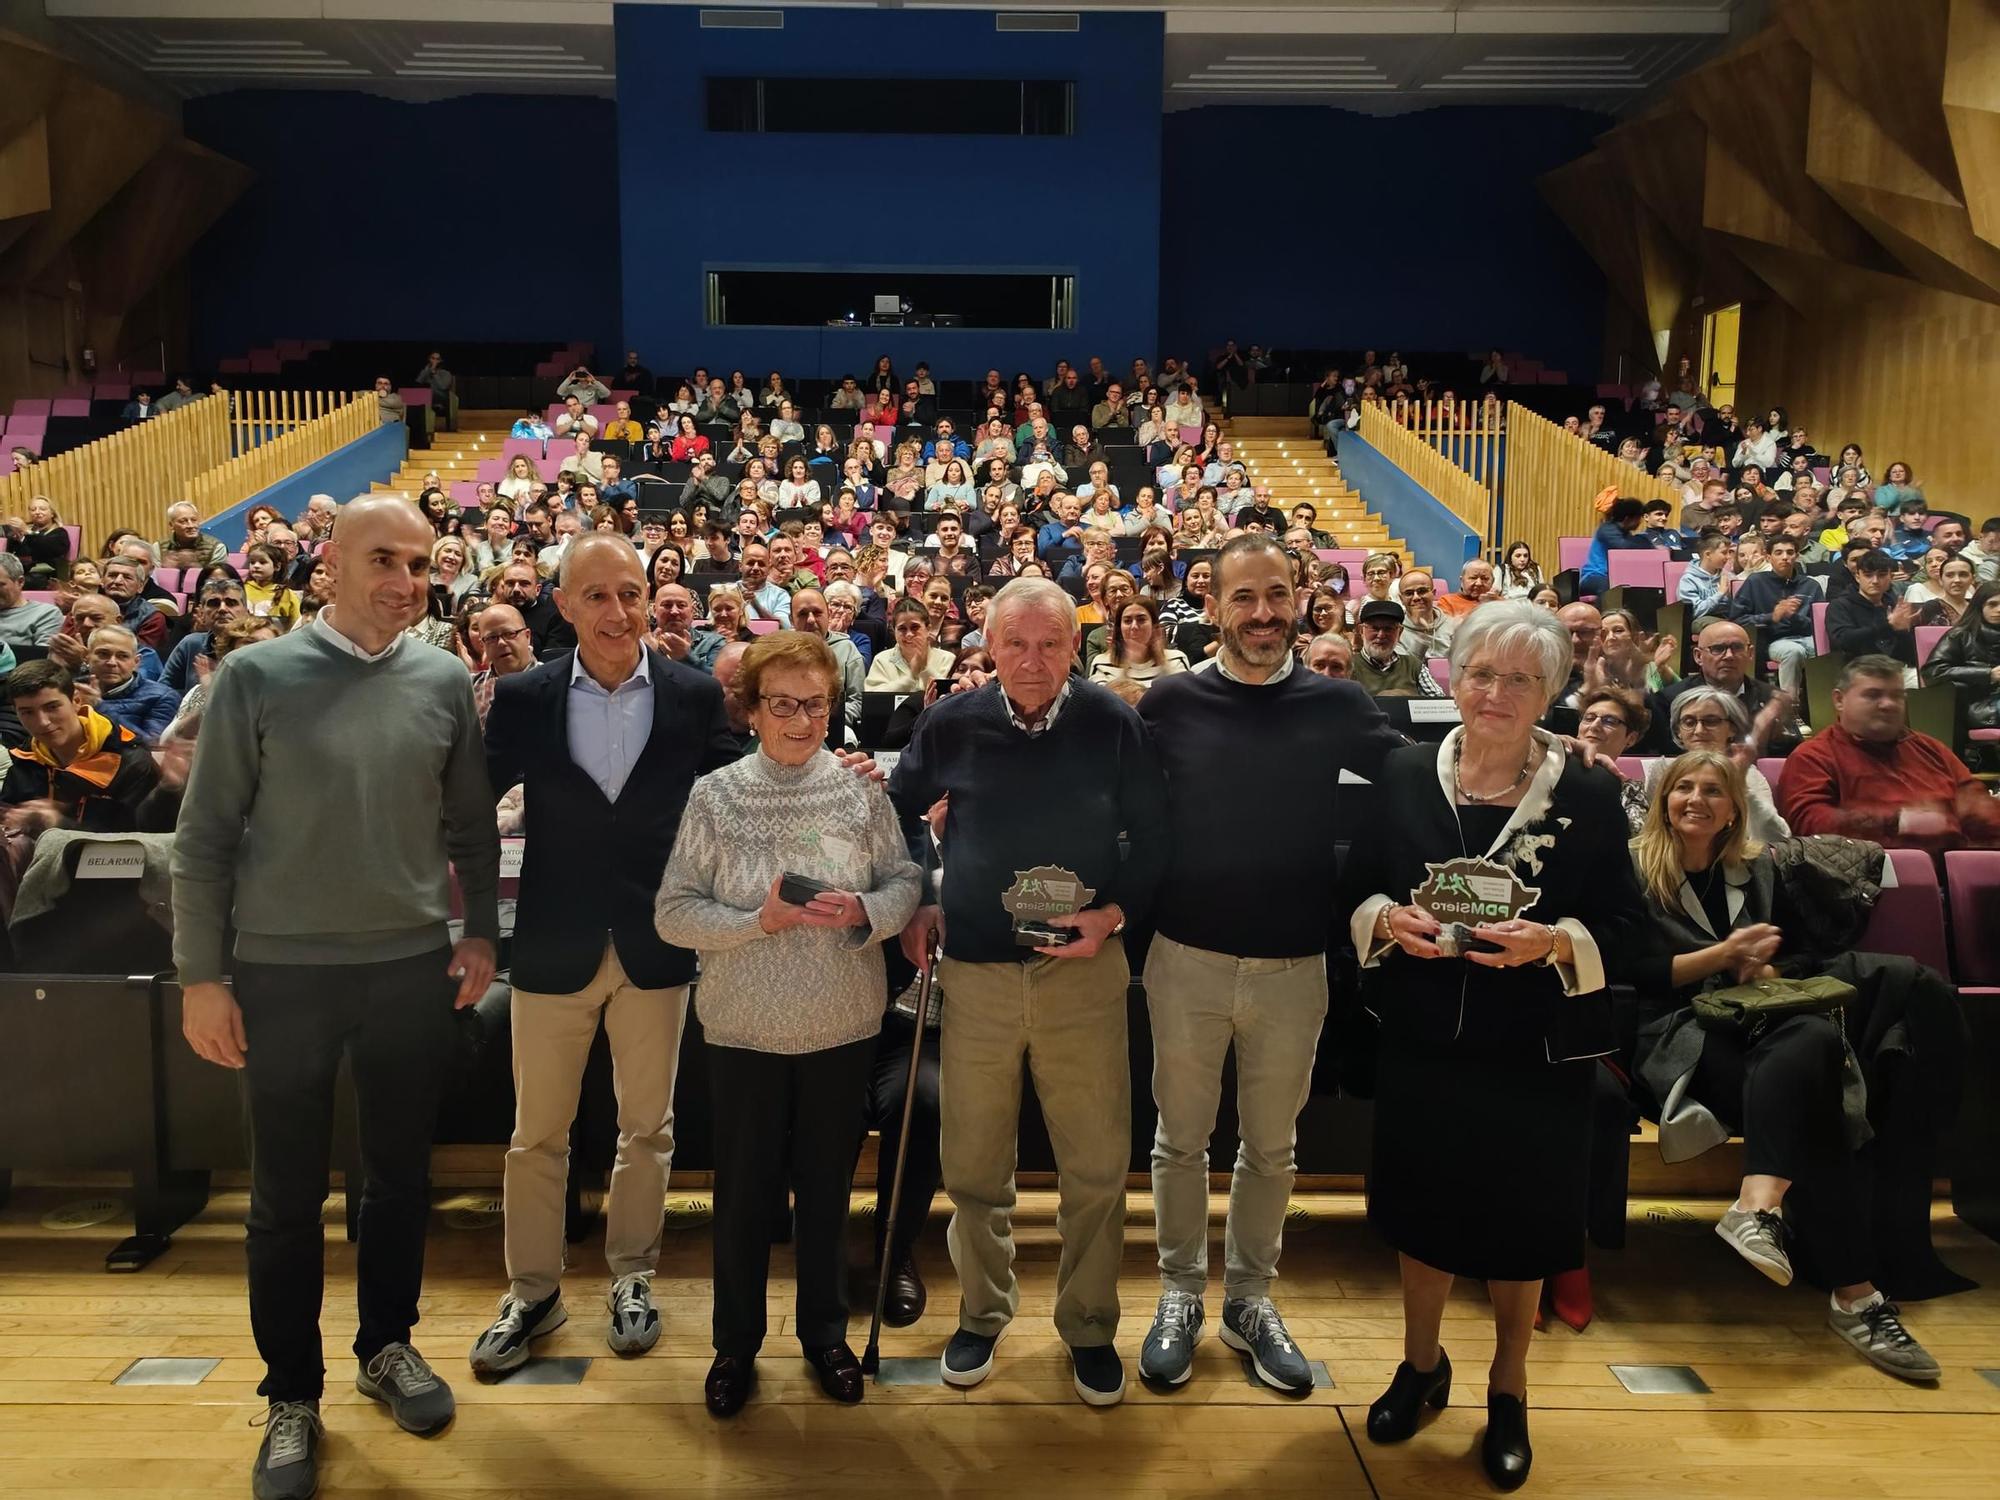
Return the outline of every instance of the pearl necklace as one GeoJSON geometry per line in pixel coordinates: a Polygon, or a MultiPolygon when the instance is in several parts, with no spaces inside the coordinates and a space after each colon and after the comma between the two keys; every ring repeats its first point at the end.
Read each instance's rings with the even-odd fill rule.
{"type": "Polygon", "coordinates": [[[1485,794],[1474,794],[1466,788],[1460,776],[1460,767],[1462,752],[1462,742],[1453,748],[1452,769],[1454,788],[1459,797],[1472,804],[1486,804],[1511,794],[1526,782],[1537,759],[1536,748],[1531,744],[1530,752],[1514,780],[1507,787],[1485,794]]]}

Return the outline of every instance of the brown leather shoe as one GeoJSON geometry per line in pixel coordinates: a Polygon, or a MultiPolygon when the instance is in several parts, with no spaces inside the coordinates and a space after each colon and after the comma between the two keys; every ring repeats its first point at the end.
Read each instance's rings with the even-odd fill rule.
{"type": "Polygon", "coordinates": [[[922,1316],[927,1304],[927,1291],[912,1254],[906,1253],[892,1266],[888,1281],[883,1321],[890,1327],[901,1328],[912,1325],[922,1316]]]}
{"type": "Polygon", "coordinates": [[[833,1399],[844,1404],[856,1404],[863,1399],[865,1384],[859,1360],[845,1342],[827,1348],[805,1351],[805,1359],[814,1371],[824,1392],[833,1399]]]}
{"type": "Polygon", "coordinates": [[[746,1403],[756,1384],[754,1359],[717,1354],[704,1383],[705,1403],[711,1415],[727,1418],[736,1415],[746,1403]]]}

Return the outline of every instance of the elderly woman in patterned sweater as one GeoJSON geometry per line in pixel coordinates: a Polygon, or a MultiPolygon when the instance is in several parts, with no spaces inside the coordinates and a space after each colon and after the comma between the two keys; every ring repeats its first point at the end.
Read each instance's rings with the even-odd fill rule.
{"type": "Polygon", "coordinates": [[[844,1234],[853,1163],[882,1019],[886,980],[880,942],[899,933],[919,903],[920,872],[907,853],[895,814],[878,784],[853,776],[825,747],[828,715],[838,701],[839,667],[823,639],[786,630],[751,644],[731,685],[759,741],[759,752],[696,782],[656,899],[655,924],[663,940],[699,951],[703,966],[696,1006],[705,1030],[715,1112],[714,1361],[704,1386],[709,1410],[720,1417],[739,1411],[755,1385],[754,1360],[765,1335],[770,1203],[789,1185],[794,1193],[798,1337],[823,1389],[837,1401],[860,1401],[863,1375],[846,1339],[844,1234]],[[785,876],[806,876],[825,888],[801,903],[784,899],[785,876]]]}

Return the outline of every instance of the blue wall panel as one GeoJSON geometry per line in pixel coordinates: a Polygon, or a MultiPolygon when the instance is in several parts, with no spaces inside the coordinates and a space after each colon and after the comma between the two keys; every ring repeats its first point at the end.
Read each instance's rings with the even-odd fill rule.
{"type": "Polygon", "coordinates": [[[313,494],[328,493],[341,503],[368,493],[371,483],[390,479],[407,458],[409,429],[406,424],[385,424],[203,523],[204,528],[237,550],[245,542],[245,522],[250,508],[261,503],[274,504],[287,519],[301,515],[313,494]]]}
{"type": "Polygon", "coordinates": [[[1479,553],[1481,539],[1433,495],[1353,431],[1338,435],[1338,455],[1342,475],[1358,491],[1369,509],[1382,517],[1391,535],[1402,538],[1417,564],[1432,569],[1447,589],[1455,587],[1462,564],[1479,553]]]}
{"type": "Polygon", "coordinates": [[[1159,14],[1084,13],[1077,33],[996,33],[992,12],[786,9],[783,30],[702,29],[695,7],[620,5],[615,9],[626,341],[657,371],[702,364],[809,375],[863,370],[885,351],[902,370],[925,358],[940,376],[975,377],[992,364],[1046,375],[1057,358],[1101,354],[1114,368],[1152,353],[1156,333],[1163,19],[1159,14]],[[706,328],[703,273],[707,267],[901,267],[1067,270],[1077,275],[1076,328],[1069,332],[706,328]],[[922,119],[855,118],[852,134],[719,134],[706,131],[705,76],[809,76],[1067,78],[1077,83],[1074,136],[1011,138],[925,134],[922,119]]]}
{"type": "Polygon", "coordinates": [[[1227,338],[1268,346],[1479,351],[1496,345],[1518,349],[1588,382],[1600,362],[1605,280],[1538,195],[1534,178],[1582,154],[1612,121],[1589,111],[1534,106],[1446,107],[1383,118],[1312,106],[1213,106],[1166,115],[1160,323],[1162,352],[1201,358],[1227,338]]]}
{"type": "Polygon", "coordinates": [[[189,137],[256,169],[257,180],[190,253],[196,361],[203,366],[278,338],[461,340],[595,340],[602,351],[617,343],[619,271],[616,111],[610,99],[486,94],[428,103],[406,103],[353,92],[253,89],[190,99],[183,108],[189,137]]]}

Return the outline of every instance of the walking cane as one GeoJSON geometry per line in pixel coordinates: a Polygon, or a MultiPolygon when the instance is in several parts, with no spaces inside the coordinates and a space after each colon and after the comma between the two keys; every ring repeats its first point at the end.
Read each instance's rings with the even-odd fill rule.
{"type": "Polygon", "coordinates": [[[888,1284],[893,1264],[893,1242],[908,1154],[908,1136],[913,1113],[925,1036],[930,1017],[938,953],[935,930],[926,944],[926,961],[919,982],[916,1031],[911,1054],[895,1164],[869,1336],[861,1362],[862,1371],[880,1383],[880,1335],[884,1317],[888,1284]]]}

